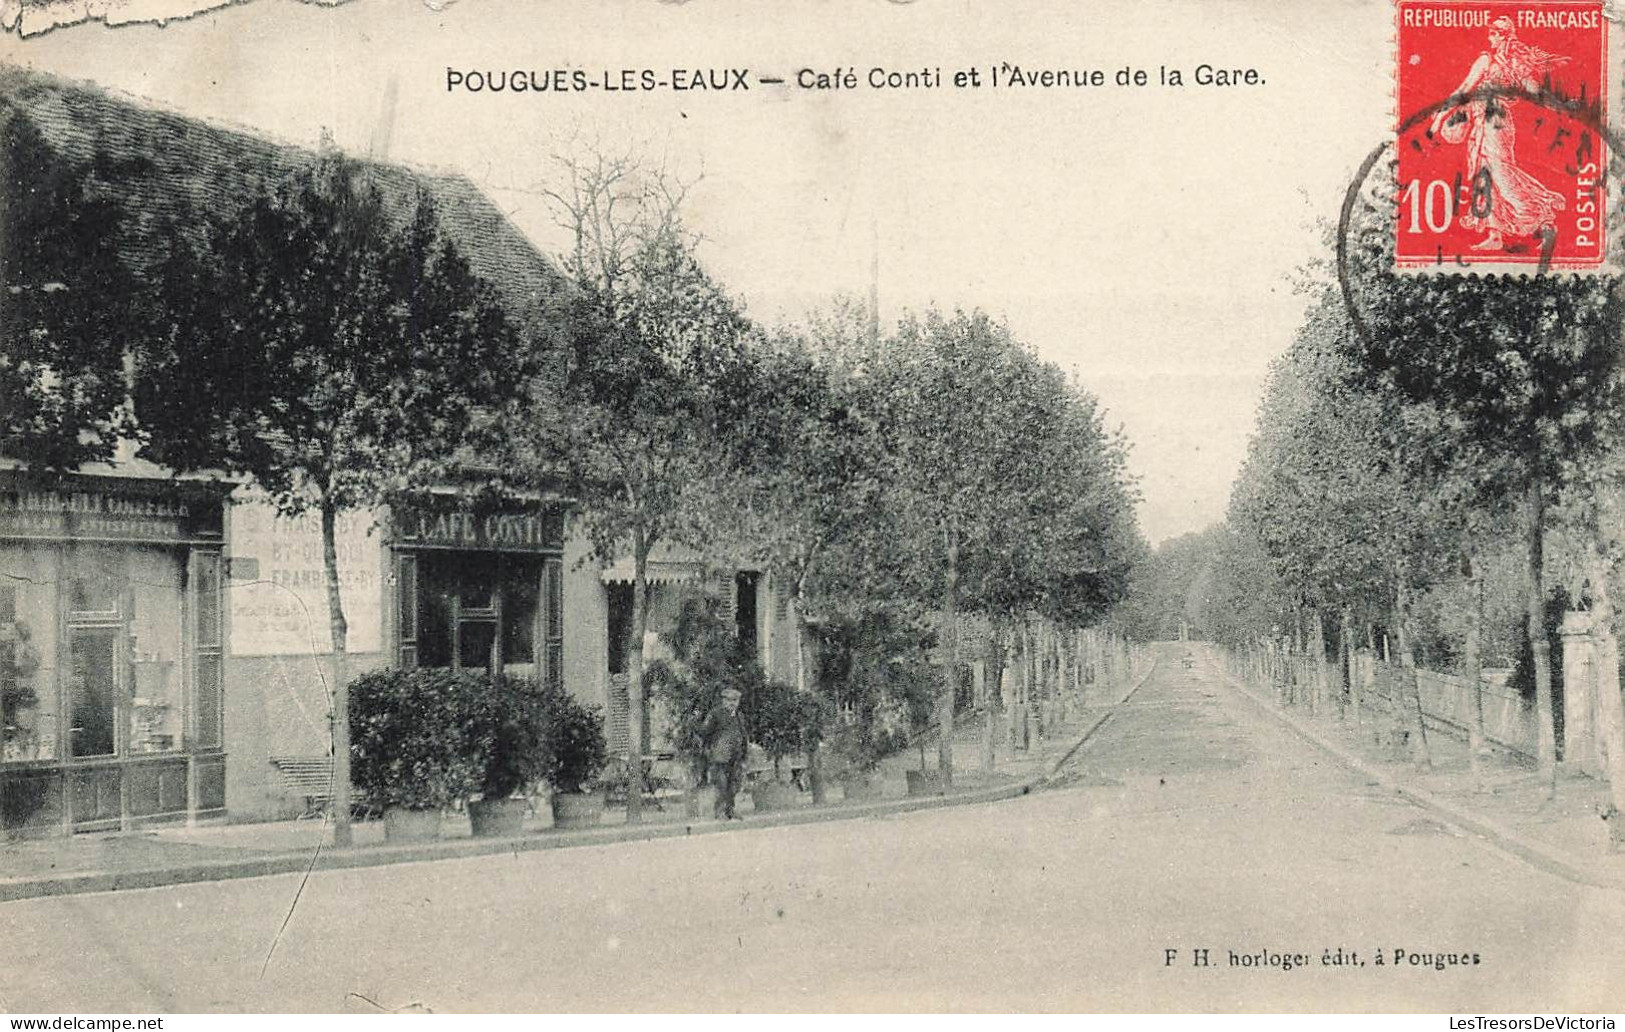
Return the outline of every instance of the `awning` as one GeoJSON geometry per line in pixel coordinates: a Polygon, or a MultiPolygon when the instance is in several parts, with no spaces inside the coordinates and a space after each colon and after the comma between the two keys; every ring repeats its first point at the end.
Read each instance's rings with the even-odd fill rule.
{"type": "MultiPolygon", "coordinates": [[[[704,563],[698,560],[649,560],[646,565],[646,577],[649,584],[667,584],[698,580],[702,578],[706,568],[704,563]]],[[[600,574],[601,582],[607,584],[632,584],[635,576],[634,561],[628,556],[603,569],[600,574]]]]}

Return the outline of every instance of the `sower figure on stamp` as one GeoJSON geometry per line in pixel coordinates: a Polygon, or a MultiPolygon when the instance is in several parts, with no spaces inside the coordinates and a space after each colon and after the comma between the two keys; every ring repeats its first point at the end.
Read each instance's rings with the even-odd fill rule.
{"type": "Polygon", "coordinates": [[[1548,188],[1520,165],[1515,154],[1515,114],[1521,106],[1519,91],[1536,92],[1542,86],[1542,76],[1570,59],[1518,41],[1513,19],[1504,16],[1496,18],[1488,30],[1489,46],[1475,61],[1454,96],[1469,98],[1463,106],[1441,109],[1433,118],[1429,133],[1451,143],[1466,142],[1466,181],[1476,201],[1463,207],[1459,222],[1464,228],[1486,231],[1484,239],[1470,246],[1475,250],[1499,250],[1506,246],[1505,236],[1529,236],[1551,226],[1566,203],[1562,194],[1548,188]]]}
{"type": "Polygon", "coordinates": [[[707,715],[700,732],[709,768],[709,780],[716,792],[714,815],[717,819],[738,819],[734,807],[747,749],[747,736],[743,721],[738,712],[741,692],[730,688],[721,693],[721,702],[707,715]]]}

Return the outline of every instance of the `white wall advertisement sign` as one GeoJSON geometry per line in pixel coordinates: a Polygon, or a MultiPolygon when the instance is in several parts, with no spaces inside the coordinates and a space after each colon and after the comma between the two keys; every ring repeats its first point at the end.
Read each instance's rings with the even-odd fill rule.
{"type": "MultiPolygon", "coordinates": [[[[231,653],[238,656],[297,655],[332,652],[326,577],[319,514],[312,512],[296,517],[283,516],[261,498],[239,492],[230,513],[228,551],[238,572],[258,567],[249,579],[235,574],[230,582],[231,653]]],[[[382,647],[381,532],[371,512],[341,514],[337,524],[336,545],[341,600],[348,625],[347,651],[354,653],[378,652],[382,647]]]]}

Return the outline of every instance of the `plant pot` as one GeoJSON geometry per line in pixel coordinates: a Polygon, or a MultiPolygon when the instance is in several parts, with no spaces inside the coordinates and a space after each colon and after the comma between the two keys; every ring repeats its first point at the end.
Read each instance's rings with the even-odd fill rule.
{"type": "Polygon", "coordinates": [[[940,795],[944,793],[944,786],[940,775],[936,772],[930,772],[922,770],[907,770],[905,774],[907,786],[907,795],[912,796],[940,795]]]}
{"type": "Polygon", "coordinates": [[[423,842],[439,839],[441,830],[441,813],[439,809],[419,810],[396,807],[387,807],[384,815],[385,837],[387,842],[398,843],[423,842]]]}
{"type": "Polygon", "coordinates": [[[594,827],[600,825],[605,807],[604,794],[600,792],[588,793],[554,791],[551,802],[555,828],[562,829],[594,827]]]}
{"type": "Polygon", "coordinates": [[[521,798],[483,798],[469,802],[468,807],[472,836],[477,837],[506,837],[519,835],[522,830],[523,821],[528,809],[528,800],[521,798]]]}
{"type": "Polygon", "coordinates": [[[794,786],[775,781],[769,781],[752,787],[750,791],[754,809],[758,812],[767,812],[788,810],[796,807],[799,801],[799,793],[794,786]]]}
{"type": "Polygon", "coordinates": [[[880,800],[883,796],[883,786],[879,777],[872,775],[862,775],[845,778],[842,782],[846,801],[865,802],[880,800]]]}

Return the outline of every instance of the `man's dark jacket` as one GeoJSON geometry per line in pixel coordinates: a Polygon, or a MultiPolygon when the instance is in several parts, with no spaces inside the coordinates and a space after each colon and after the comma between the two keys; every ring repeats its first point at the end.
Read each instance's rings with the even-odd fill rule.
{"type": "Polygon", "coordinates": [[[720,703],[710,711],[701,728],[701,739],[704,744],[707,761],[711,763],[739,763],[746,757],[747,737],[742,718],[738,713],[729,714],[725,706],[720,703]]]}

